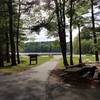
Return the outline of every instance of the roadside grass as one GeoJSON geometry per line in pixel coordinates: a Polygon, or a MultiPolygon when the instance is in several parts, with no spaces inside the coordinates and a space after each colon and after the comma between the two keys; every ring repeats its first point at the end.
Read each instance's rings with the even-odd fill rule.
{"type": "Polygon", "coordinates": [[[32,60],[32,64],[30,66],[29,61],[29,57],[25,56],[21,56],[20,58],[21,60],[21,64],[15,65],[17,66],[10,66],[10,64],[7,65],[8,64],[4,64],[6,65],[5,67],[1,67],[0,69],[0,73],[6,74],[10,74],[24,71],[25,70],[27,70],[33,67],[37,67],[36,66],[48,61],[54,57],[48,56],[39,56],[38,58],[38,62],[36,65],[34,60],[33,62],[32,60]]]}
{"type": "MultiPolygon", "coordinates": [[[[82,62],[84,63],[95,62],[95,56],[93,55],[82,55],[82,62]]],[[[78,55],[74,55],[73,58],[74,64],[78,64],[79,62],[79,56],[78,55]]],[[[59,61],[58,67],[61,69],[64,69],[63,61],[62,57],[59,61]]],[[[68,54],[67,58],[69,64],[70,61],[70,56],[68,54]]],[[[100,57],[99,58],[100,60],[100,57]]]]}

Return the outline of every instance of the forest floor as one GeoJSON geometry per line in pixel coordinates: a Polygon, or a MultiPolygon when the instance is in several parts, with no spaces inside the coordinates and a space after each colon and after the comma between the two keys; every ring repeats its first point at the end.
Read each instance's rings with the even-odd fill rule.
{"type": "Polygon", "coordinates": [[[14,74],[10,75],[0,75],[0,100],[99,100],[100,98],[100,88],[93,85],[92,85],[89,87],[81,85],[75,85],[67,83],[65,83],[61,80],[59,76],[62,72],[63,70],[56,69],[56,67],[61,56],[53,56],[55,57],[51,60],[45,63],[40,65],[37,67],[29,69],[29,70],[14,74]]]}
{"type": "MultiPolygon", "coordinates": [[[[86,80],[71,80],[74,79],[70,77],[65,80],[67,81],[64,81],[64,77],[61,77],[61,75],[65,73],[63,69],[59,69],[57,66],[53,71],[52,69],[51,75],[49,77],[48,83],[48,87],[47,91],[48,89],[47,95],[48,93],[48,99],[46,100],[100,100],[100,94],[99,96],[100,90],[100,83],[99,85],[98,81],[90,80],[86,79],[86,80]]],[[[98,66],[99,68],[100,64],[97,64],[97,68],[98,66]]],[[[74,78],[75,79],[75,76],[73,76],[74,78]]],[[[92,65],[94,65],[93,63],[92,65]]]]}

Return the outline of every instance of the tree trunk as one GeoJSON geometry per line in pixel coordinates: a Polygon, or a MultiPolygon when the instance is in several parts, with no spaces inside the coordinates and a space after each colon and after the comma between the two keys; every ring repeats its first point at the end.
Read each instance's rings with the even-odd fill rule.
{"type": "Polygon", "coordinates": [[[80,30],[80,24],[78,24],[79,36],[79,63],[82,63],[81,50],[81,43],[80,30]]]}
{"type": "MultiPolygon", "coordinates": [[[[91,11],[92,17],[91,15],[92,21],[92,25],[93,35],[94,41],[94,45],[97,45],[97,41],[95,29],[95,22],[94,15],[93,2],[95,0],[91,0],[91,11]]],[[[99,61],[98,51],[96,47],[95,52],[95,57],[96,61],[99,61]]]]}
{"type": "Polygon", "coordinates": [[[62,40],[60,36],[59,39],[60,37],[60,42],[61,50],[63,58],[63,63],[66,69],[68,65],[68,62],[66,56],[66,46],[64,45],[67,45],[63,42],[66,42],[62,40]]]}
{"type": "Polygon", "coordinates": [[[17,61],[19,65],[20,63],[19,50],[19,31],[20,19],[20,0],[19,1],[19,10],[18,15],[19,13],[18,17],[18,21],[17,25],[18,23],[17,28],[16,39],[17,41],[16,42],[17,54],[17,61]]]}
{"type": "Polygon", "coordinates": [[[64,42],[63,46],[63,50],[61,51],[63,51],[63,55],[64,63],[67,67],[68,66],[68,62],[66,56],[66,50],[67,52],[66,48],[67,44],[66,46],[66,34],[65,30],[66,26],[65,21],[65,0],[63,0],[62,5],[62,12],[61,17],[62,15],[62,32],[64,37],[62,39],[64,40],[63,44],[64,42]]]}
{"type": "Polygon", "coordinates": [[[4,63],[3,58],[0,54],[0,67],[4,67],[4,63]]]}
{"type": "Polygon", "coordinates": [[[11,52],[11,60],[12,66],[15,65],[16,65],[16,60],[15,47],[14,37],[13,28],[13,13],[12,0],[9,0],[8,4],[9,3],[8,5],[9,9],[9,34],[10,38],[11,52]]]}
{"type": "Polygon", "coordinates": [[[73,5],[72,0],[70,2],[70,64],[73,65],[73,51],[72,38],[72,22],[73,16],[72,12],[73,6],[72,8],[73,5]]]}
{"type": "MultiPolygon", "coordinates": [[[[55,0],[56,8],[56,12],[58,23],[58,31],[60,42],[61,50],[63,58],[63,63],[66,68],[68,65],[67,59],[66,56],[66,41],[65,28],[65,16],[64,11],[65,9],[64,8],[62,9],[61,5],[61,1],[59,0],[59,2],[56,0],[55,0]]],[[[66,0],[63,0],[63,4],[65,1],[66,0]]],[[[64,4],[63,5],[64,7],[64,4]]]]}
{"type": "Polygon", "coordinates": [[[2,53],[2,46],[0,49],[0,67],[4,67],[4,61],[2,53]]]}
{"type": "Polygon", "coordinates": [[[9,37],[7,31],[6,33],[6,57],[7,63],[10,63],[10,59],[9,48],[9,37]]]}

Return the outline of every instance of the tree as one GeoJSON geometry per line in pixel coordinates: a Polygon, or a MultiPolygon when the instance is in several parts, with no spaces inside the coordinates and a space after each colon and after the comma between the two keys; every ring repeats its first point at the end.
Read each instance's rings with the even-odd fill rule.
{"type": "MultiPolygon", "coordinates": [[[[93,47],[92,40],[91,31],[87,28],[83,27],[81,30],[80,34],[81,40],[81,50],[82,54],[93,54],[93,47]]],[[[79,44],[79,35],[76,36],[78,37],[75,37],[73,44],[74,42],[74,53],[79,54],[79,45],[76,44],[79,44]]]]}
{"type": "MultiPolygon", "coordinates": [[[[54,4],[55,8],[50,5],[50,2],[52,2],[52,0],[45,0],[46,3],[48,3],[47,6],[43,5],[41,8],[40,6],[38,3],[37,6],[33,9],[32,9],[34,13],[34,15],[32,12],[32,16],[33,14],[34,16],[30,18],[32,19],[31,23],[33,20],[33,24],[30,24],[31,30],[32,30],[31,32],[35,31],[35,32],[39,33],[42,27],[43,29],[43,27],[46,28],[47,30],[51,30],[50,29],[52,23],[54,27],[54,29],[52,26],[53,31],[57,33],[57,28],[55,27],[58,26],[58,33],[60,41],[61,50],[62,52],[64,65],[67,66],[68,64],[66,56],[66,41],[65,26],[66,26],[65,23],[65,0],[54,0],[55,4],[55,6],[54,4]],[[42,11],[45,11],[49,16],[48,18],[42,17],[42,15],[40,11],[40,10],[42,7],[42,11]],[[55,17],[53,17],[55,12],[56,12],[57,18],[57,22],[55,20],[54,22],[55,18],[52,22],[52,19],[55,17]],[[38,17],[34,17],[35,15],[35,11],[36,12],[36,16],[38,12],[38,17]],[[59,24],[57,26],[56,23],[57,23],[59,24]],[[55,23],[56,26],[54,26],[55,23]],[[56,7],[56,11],[55,9],[56,7]]],[[[30,8],[31,8],[31,6],[27,7],[30,8]]],[[[33,3],[34,5],[36,4],[34,3],[33,3]]],[[[27,17],[26,21],[28,19],[27,17]]],[[[29,20],[28,23],[30,22],[29,20]]],[[[29,9],[28,11],[30,11],[29,9]]],[[[44,0],[43,1],[44,3],[44,0]]],[[[31,3],[32,5],[32,2],[31,3]]]]}
{"type": "Polygon", "coordinates": [[[20,0],[17,2],[19,3],[18,7],[19,5],[18,10],[18,16],[17,21],[18,19],[17,23],[17,27],[16,38],[16,45],[17,51],[16,49],[17,55],[17,61],[19,65],[20,63],[19,50],[19,35],[20,31],[19,33],[20,23],[20,18],[21,12],[20,14],[21,7],[20,2],[21,4],[20,0]]]}
{"type": "MultiPolygon", "coordinates": [[[[94,0],[91,0],[91,12],[92,24],[92,28],[94,40],[94,45],[97,45],[97,41],[95,29],[95,24],[94,13],[93,4],[94,0]]],[[[99,50],[95,49],[95,57],[96,61],[99,61],[98,51],[99,50]]]]}
{"type": "Polygon", "coordinates": [[[82,63],[82,60],[81,53],[82,55],[81,50],[81,43],[80,30],[80,24],[78,24],[79,37],[79,63],[82,63]]]}
{"type": "MultiPolygon", "coordinates": [[[[68,4],[69,4],[66,13],[67,11],[67,16],[69,19],[69,21],[70,25],[69,23],[70,35],[70,64],[73,65],[73,49],[72,36],[73,38],[72,33],[73,29],[77,28],[78,26],[78,30],[79,29],[78,25],[79,27],[80,18],[82,18],[82,16],[84,13],[88,13],[87,12],[88,7],[89,9],[87,1],[82,0],[84,1],[74,0],[69,0],[68,4]],[[78,17],[78,22],[77,20],[78,17]]],[[[80,47],[79,49],[81,49],[80,47]]],[[[81,24],[80,25],[81,27],[81,24]]]]}
{"type": "Polygon", "coordinates": [[[16,65],[16,61],[15,48],[15,43],[14,39],[13,26],[13,11],[12,0],[9,0],[8,5],[9,10],[8,8],[9,12],[9,34],[10,38],[11,52],[11,60],[12,66],[15,65],[16,65]]]}
{"type": "Polygon", "coordinates": [[[72,26],[73,14],[73,0],[70,0],[70,64],[73,65],[73,52],[72,39],[72,26]]]}
{"type": "Polygon", "coordinates": [[[4,7],[4,3],[2,1],[0,4],[1,4],[0,7],[1,12],[0,13],[0,67],[3,67],[4,65],[4,61],[5,47],[5,31],[4,33],[5,29],[5,18],[4,20],[5,14],[1,11],[5,10],[4,7]]]}
{"type": "MultiPolygon", "coordinates": [[[[77,46],[79,48],[75,48],[74,48],[76,52],[76,49],[77,49],[77,53],[79,53],[79,63],[83,62],[82,61],[81,54],[82,49],[81,51],[81,34],[80,33],[81,29],[80,31],[81,26],[86,25],[88,21],[89,24],[89,22],[88,18],[87,18],[83,15],[88,13],[88,9],[90,9],[90,5],[89,7],[90,3],[90,2],[86,0],[78,1],[80,0],[76,0],[74,1],[70,1],[70,7],[71,5],[73,6],[69,8],[71,9],[70,10],[72,9],[72,17],[71,19],[71,15],[69,12],[70,17],[70,21],[73,25],[73,28],[79,27],[78,28],[79,35],[75,41],[78,41],[76,42],[80,44],[77,46]],[[72,23],[71,21],[72,18],[72,23]]],[[[71,37],[70,42],[72,39],[71,37]]],[[[70,28],[72,26],[71,24],[70,28]]],[[[74,45],[76,44],[77,45],[75,42],[74,45]]],[[[71,54],[70,56],[72,57],[71,54]]],[[[70,29],[71,31],[71,28],[70,29]]]]}
{"type": "Polygon", "coordinates": [[[2,43],[3,45],[3,37],[1,33],[0,35],[0,67],[4,67],[4,57],[3,52],[3,48],[2,43]]]}
{"type": "Polygon", "coordinates": [[[6,21],[6,27],[7,27],[5,31],[6,39],[6,57],[7,63],[10,63],[10,58],[9,49],[10,49],[9,46],[10,48],[9,42],[9,38],[8,27],[8,23],[6,21]]]}
{"type": "Polygon", "coordinates": [[[66,56],[66,40],[65,27],[65,0],[62,0],[62,3],[61,0],[55,0],[56,11],[58,26],[58,31],[60,42],[61,49],[63,58],[63,63],[66,68],[68,65],[67,59],[66,56]]]}
{"type": "Polygon", "coordinates": [[[86,19],[83,18],[83,17],[76,14],[76,16],[74,17],[76,17],[74,21],[74,25],[77,25],[78,29],[78,37],[79,49],[79,63],[82,63],[82,58],[81,54],[82,54],[81,41],[81,29],[79,29],[83,26],[86,19]]]}

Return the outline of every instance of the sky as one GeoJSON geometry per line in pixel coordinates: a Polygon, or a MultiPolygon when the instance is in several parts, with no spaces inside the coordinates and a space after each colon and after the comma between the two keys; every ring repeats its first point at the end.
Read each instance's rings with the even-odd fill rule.
{"type": "MultiPolygon", "coordinates": [[[[28,41],[25,42],[34,42],[32,41],[37,42],[41,42],[45,41],[44,42],[49,41],[53,41],[57,40],[53,37],[48,37],[48,31],[44,28],[42,28],[41,32],[38,34],[37,34],[34,32],[30,34],[29,33],[30,32],[26,32],[28,33],[27,35],[28,41]]],[[[72,34],[73,38],[72,36],[73,40],[75,40],[73,39],[77,36],[78,32],[78,29],[76,28],[75,30],[74,28],[72,34]]],[[[67,38],[66,36],[66,42],[69,42],[70,38],[69,40],[70,36],[69,34],[70,34],[68,29],[66,30],[66,34],[67,38]]],[[[44,12],[42,12],[42,16],[44,16],[44,17],[48,15],[44,12]]],[[[67,17],[66,20],[66,24],[70,23],[69,22],[67,17]]]]}
{"type": "Polygon", "coordinates": [[[55,38],[53,37],[48,38],[47,31],[45,29],[41,30],[42,31],[38,34],[37,34],[33,32],[32,34],[26,36],[30,39],[26,42],[34,42],[32,41],[37,42],[42,42],[51,41],[55,41],[55,38]]]}
{"type": "MultiPolygon", "coordinates": [[[[28,41],[25,42],[34,42],[32,41],[37,42],[48,41],[52,41],[57,40],[53,37],[49,37],[48,39],[47,33],[48,34],[46,29],[42,29],[40,33],[38,34],[40,35],[35,34],[34,32],[29,34],[28,30],[27,33],[26,31],[27,35],[28,41]]],[[[47,13],[42,10],[40,10],[40,11],[42,15],[42,17],[46,17],[45,18],[49,15],[47,13]]],[[[78,33],[77,29],[74,29],[73,32],[73,40],[74,38],[77,34],[78,33]]],[[[69,32],[67,31],[66,30],[66,34],[68,37],[66,37],[66,42],[69,42],[69,32]]],[[[22,20],[25,16],[22,15],[22,20]]],[[[66,19],[66,20],[68,24],[68,19],[66,19]]],[[[28,25],[30,25],[29,23],[28,25]]]]}
{"type": "MultiPolygon", "coordinates": [[[[32,41],[37,42],[41,42],[45,41],[44,42],[49,41],[53,41],[57,40],[53,37],[48,37],[48,35],[46,29],[44,29],[42,30],[41,31],[39,34],[33,33],[31,34],[26,36],[30,39],[26,42],[34,42],[32,41]],[[34,37],[35,37],[35,38],[34,39],[34,37]]],[[[78,34],[78,30],[76,29],[74,29],[72,35],[73,33],[73,41],[74,39],[77,35],[78,34]]],[[[69,32],[67,31],[66,33],[67,37],[66,38],[66,42],[69,42],[69,32]]]]}
{"type": "MultiPolygon", "coordinates": [[[[42,30],[39,35],[36,35],[36,41],[35,39],[36,42],[41,41],[54,41],[56,39],[52,37],[50,38],[48,38],[47,33],[47,31],[46,30],[42,30]]],[[[74,39],[78,34],[78,29],[73,29],[72,36],[73,34],[73,41],[74,39]]],[[[66,37],[66,42],[67,42],[71,41],[69,40],[70,36],[69,35],[69,31],[67,29],[66,34],[68,37],[66,37]]],[[[91,10],[90,13],[89,13],[84,16],[89,17],[91,16],[91,10]]],[[[98,12],[99,9],[95,8],[95,12],[94,10],[95,13],[98,12]]],[[[67,22],[68,24],[68,20],[66,20],[67,22]]],[[[45,12],[44,15],[45,17],[45,12]]],[[[98,17],[100,17],[99,15],[98,17]]]]}
{"type": "MultiPolygon", "coordinates": [[[[46,29],[42,29],[39,35],[35,34],[36,33],[29,34],[26,36],[30,39],[26,42],[32,42],[30,41],[34,42],[32,41],[37,42],[49,41],[53,41],[56,39],[53,37],[48,38],[47,34],[48,34],[46,29]]],[[[73,37],[73,41],[74,39],[77,35],[78,33],[78,29],[73,29],[72,35],[73,37]]],[[[69,36],[69,31],[67,29],[66,33],[67,34],[65,35],[69,37],[66,37],[66,41],[67,42],[69,42],[70,34],[69,36]]],[[[47,17],[46,11],[45,13],[42,9],[41,12],[41,13],[43,17],[47,17]]],[[[91,13],[87,14],[84,16],[88,17],[91,16],[91,13]]],[[[98,12],[98,9],[95,8],[95,13],[98,12]]],[[[68,19],[66,19],[67,24],[68,23],[68,19]]],[[[90,10],[90,12],[91,12],[91,11],[90,10]]]]}

